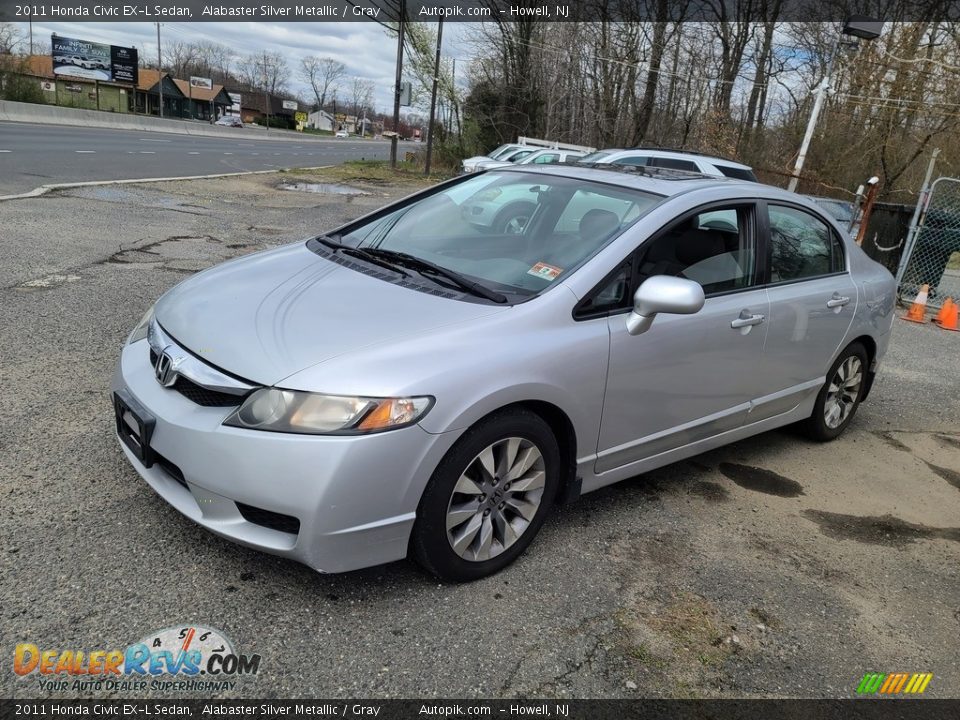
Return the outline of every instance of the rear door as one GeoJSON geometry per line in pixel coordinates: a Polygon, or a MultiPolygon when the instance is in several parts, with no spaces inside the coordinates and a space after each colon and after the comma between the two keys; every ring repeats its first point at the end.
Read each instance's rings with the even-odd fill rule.
{"type": "Polygon", "coordinates": [[[788,411],[819,390],[852,322],[858,303],[857,290],[850,273],[844,245],[836,231],[821,217],[798,205],[770,202],[760,213],[767,245],[768,296],[771,305],[764,364],[766,371],[758,375],[758,380],[764,383],[763,396],[751,413],[751,422],[788,411]]]}

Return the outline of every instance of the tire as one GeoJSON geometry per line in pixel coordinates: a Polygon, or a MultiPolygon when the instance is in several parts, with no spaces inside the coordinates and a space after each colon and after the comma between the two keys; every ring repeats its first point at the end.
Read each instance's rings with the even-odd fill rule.
{"type": "Polygon", "coordinates": [[[821,442],[831,441],[843,433],[855,415],[863,396],[867,384],[868,354],[861,343],[853,343],[844,350],[833,364],[827,374],[827,380],[818,394],[812,414],[803,424],[803,430],[811,439],[821,442]],[[859,373],[859,380],[854,385],[853,378],[859,373]]]}
{"type": "Polygon", "coordinates": [[[536,208],[535,204],[531,202],[520,201],[509,204],[498,213],[495,219],[493,226],[496,233],[501,234],[522,234],[522,233],[536,208]]]}
{"type": "Polygon", "coordinates": [[[557,441],[547,423],[535,413],[520,409],[497,412],[469,429],[445,455],[428,483],[420,502],[410,544],[410,554],[426,570],[444,580],[459,582],[473,581],[497,572],[514,561],[530,544],[542,525],[558,491],[561,463],[557,441]]]}

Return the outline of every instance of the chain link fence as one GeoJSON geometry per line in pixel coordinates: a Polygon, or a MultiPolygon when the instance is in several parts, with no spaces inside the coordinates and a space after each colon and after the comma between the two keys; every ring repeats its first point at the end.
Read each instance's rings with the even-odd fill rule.
{"type": "Polygon", "coordinates": [[[928,303],[931,307],[940,307],[946,298],[960,299],[960,179],[940,177],[931,186],[926,205],[921,214],[916,232],[907,239],[897,274],[898,293],[902,302],[909,303],[915,298],[921,285],[928,284],[930,288],[928,303]]]}

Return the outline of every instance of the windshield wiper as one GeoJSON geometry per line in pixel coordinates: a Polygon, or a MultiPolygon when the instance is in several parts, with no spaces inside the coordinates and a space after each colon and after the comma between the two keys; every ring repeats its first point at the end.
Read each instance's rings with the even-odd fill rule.
{"type": "Polygon", "coordinates": [[[320,236],[316,238],[319,242],[327,247],[346,255],[359,258],[371,263],[390,270],[401,275],[403,277],[409,277],[409,274],[395,263],[390,261],[374,252],[365,248],[358,248],[344,244],[328,236],[320,236]]]}
{"type": "Polygon", "coordinates": [[[476,295],[500,304],[508,302],[506,296],[466,277],[454,271],[408,253],[380,248],[364,248],[365,252],[398,264],[402,264],[423,274],[443,277],[469,293],[476,295]]]}

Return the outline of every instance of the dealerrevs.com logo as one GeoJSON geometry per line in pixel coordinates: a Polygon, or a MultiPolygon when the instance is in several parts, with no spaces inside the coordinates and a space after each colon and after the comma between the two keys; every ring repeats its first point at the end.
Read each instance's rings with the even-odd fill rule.
{"type": "Polygon", "coordinates": [[[123,649],[97,649],[85,650],[42,648],[32,643],[19,643],[14,650],[14,672],[24,678],[35,678],[40,691],[142,691],[153,690],[210,692],[234,689],[240,680],[253,677],[258,673],[261,658],[259,654],[245,655],[236,651],[233,643],[221,631],[197,625],[184,625],[160,630],[123,649]]]}

